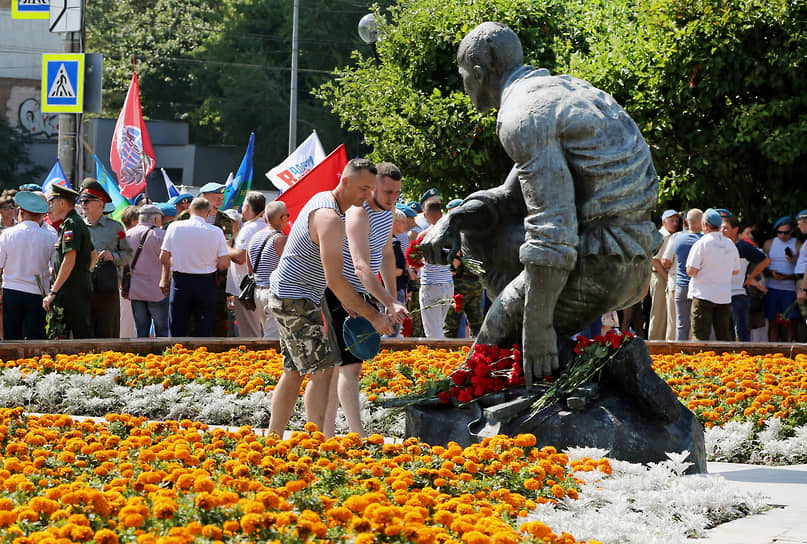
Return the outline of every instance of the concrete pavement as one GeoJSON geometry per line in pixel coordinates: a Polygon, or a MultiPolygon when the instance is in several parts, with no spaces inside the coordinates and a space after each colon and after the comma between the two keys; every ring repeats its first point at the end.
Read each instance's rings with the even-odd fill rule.
{"type": "Polygon", "coordinates": [[[709,474],[720,474],[728,481],[742,489],[761,492],[766,498],[768,503],[777,506],[762,514],[749,516],[720,525],[709,531],[705,539],[692,539],[692,543],[707,544],[807,544],[807,464],[786,466],[767,466],[709,462],[708,467],[709,474]]]}

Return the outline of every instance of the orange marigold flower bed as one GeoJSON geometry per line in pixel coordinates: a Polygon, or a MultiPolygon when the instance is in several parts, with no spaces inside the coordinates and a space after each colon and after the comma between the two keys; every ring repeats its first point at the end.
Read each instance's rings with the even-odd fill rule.
{"type": "Polygon", "coordinates": [[[430,541],[519,542],[539,535],[546,542],[577,542],[573,537],[521,519],[539,503],[582,492],[574,476],[575,470],[600,470],[605,478],[608,460],[583,459],[572,463],[553,448],[535,448],[534,436],[495,437],[463,449],[456,444],[432,447],[411,438],[394,444],[353,434],[328,439],[314,428],[295,432],[285,441],[274,435],[257,437],[248,426],[233,432],[186,420],[148,423],[145,419],[110,413],[103,424],[59,415],[26,416],[21,408],[0,410],[0,542],[90,541],[107,544],[130,542],[190,542],[199,537],[227,541],[301,541],[320,538],[343,543],[399,538],[430,541]]]}
{"type": "Polygon", "coordinates": [[[750,356],[746,352],[717,354],[713,352],[703,352],[692,355],[653,355],[654,368],[706,427],[725,424],[730,421],[752,421],[760,430],[765,420],[774,417],[782,419],[788,426],[797,427],[807,423],[807,355],[798,354],[792,359],[779,353],[761,356],[750,356]]]}

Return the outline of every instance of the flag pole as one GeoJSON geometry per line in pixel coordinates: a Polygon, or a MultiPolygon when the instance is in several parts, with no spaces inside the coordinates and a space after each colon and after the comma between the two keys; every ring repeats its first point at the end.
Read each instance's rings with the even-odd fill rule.
{"type": "MultiPolygon", "coordinates": [[[[151,202],[149,202],[148,191],[147,174],[146,176],[144,192],[144,203],[147,204],[151,202]]],[[[133,66],[133,73],[136,74],[136,59],[134,54],[132,54],[131,58],[133,66]]]]}

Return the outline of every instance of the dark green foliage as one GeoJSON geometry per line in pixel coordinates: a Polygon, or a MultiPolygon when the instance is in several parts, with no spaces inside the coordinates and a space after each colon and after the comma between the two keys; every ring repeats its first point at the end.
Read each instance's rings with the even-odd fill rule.
{"type": "Polygon", "coordinates": [[[483,20],[498,20],[510,25],[521,37],[528,63],[583,78],[612,94],[636,120],[651,147],[662,182],[658,207],[726,207],[748,221],[764,223],[807,206],[807,69],[807,4],[801,1],[723,0],[599,0],[584,0],[535,2],[528,0],[402,0],[387,14],[378,48],[378,60],[358,57],[357,65],[340,71],[334,81],[321,86],[319,94],[348,128],[363,133],[375,159],[398,162],[407,177],[406,191],[412,196],[434,184],[451,198],[501,183],[511,164],[495,137],[495,112],[479,117],[464,94],[456,72],[456,48],[467,31],[483,20]]]}
{"type": "Polygon", "coordinates": [[[45,173],[44,169],[34,166],[29,157],[26,146],[29,142],[25,135],[19,128],[11,126],[4,115],[0,115],[0,191],[11,188],[15,189],[25,183],[41,183],[45,173]]]}
{"type": "MultiPolygon", "coordinates": [[[[116,117],[123,103],[132,73],[132,54],[136,57],[143,111],[146,118],[189,121],[192,143],[234,145],[245,150],[251,130],[256,134],[253,187],[269,187],[263,173],[284,159],[288,150],[288,140],[292,27],[292,2],[288,0],[191,0],[184,2],[169,0],[106,0],[89,4],[87,17],[88,51],[104,53],[104,116],[116,117]]],[[[327,153],[343,141],[351,154],[358,152],[358,137],[342,129],[338,120],[310,91],[328,80],[334,67],[346,64],[354,48],[370,49],[358,39],[356,25],[368,7],[352,0],[300,0],[297,141],[301,142],[315,127],[327,153]]]]}

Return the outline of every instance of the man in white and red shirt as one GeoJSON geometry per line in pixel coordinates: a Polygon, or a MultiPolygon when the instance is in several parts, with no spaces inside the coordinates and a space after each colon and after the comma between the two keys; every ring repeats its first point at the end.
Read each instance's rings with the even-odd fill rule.
{"type": "Polygon", "coordinates": [[[731,321],[732,277],[739,273],[740,265],[739,253],[734,243],[720,233],[722,218],[719,212],[709,207],[704,213],[702,226],[705,235],[693,245],[686,260],[686,272],[691,278],[688,295],[692,300],[691,317],[692,333],[695,340],[708,341],[713,326],[716,340],[727,341],[731,340],[731,321]]]}

